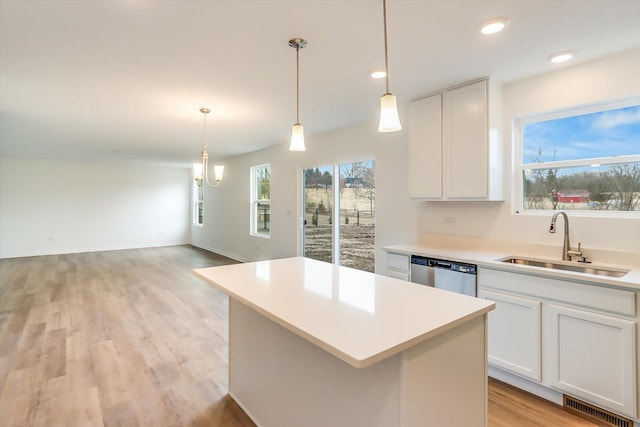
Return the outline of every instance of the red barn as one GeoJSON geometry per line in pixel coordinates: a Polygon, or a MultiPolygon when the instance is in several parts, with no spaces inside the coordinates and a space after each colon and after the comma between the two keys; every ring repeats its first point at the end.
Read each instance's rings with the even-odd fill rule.
{"type": "Polygon", "coordinates": [[[557,194],[558,194],[558,202],[567,203],[587,203],[589,200],[589,192],[586,190],[559,190],[557,194]]]}

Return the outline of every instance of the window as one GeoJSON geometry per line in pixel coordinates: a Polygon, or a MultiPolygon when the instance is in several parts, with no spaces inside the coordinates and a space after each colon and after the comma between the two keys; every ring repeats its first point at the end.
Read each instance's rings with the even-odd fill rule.
{"type": "Polygon", "coordinates": [[[251,187],[250,191],[251,197],[251,223],[250,234],[254,236],[265,237],[270,237],[270,164],[251,167],[251,187]]]}
{"type": "Polygon", "coordinates": [[[516,139],[515,191],[516,211],[557,210],[572,210],[588,212],[601,212],[640,211],[640,99],[636,98],[631,101],[610,103],[529,117],[516,120],[516,139]]]}
{"type": "Polygon", "coordinates": [[[204,185],[198,185],[197,181],[192,179],[193,191],[193,224],[199,226],[203,226],[203,207],[204,185]]]}

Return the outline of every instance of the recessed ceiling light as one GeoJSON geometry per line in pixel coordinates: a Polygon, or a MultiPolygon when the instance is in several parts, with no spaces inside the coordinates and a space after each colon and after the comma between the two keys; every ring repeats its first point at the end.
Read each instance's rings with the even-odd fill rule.
{"type": "Polygon", "coordinates": [[[574,54],[574,52],[570,51],[562,51],[564,52],[559,52],[554,54],[547,57],[547,60],[553,63],[559,63],[567,61],[573,58],[574,54]]]}
{"type": "Polygon", "coordinates": [[[375,69],[370,71],[370,74],[372,78],[378,79],[386,77],[386,73],[384,69],[375,69]]]}
{"type": "Polygon", "coordinates": [[[496,17],[484,22],[481,26],[481,33],[486,35],[493,34],[497,33],[501,31],[510,23],[510,19],[506,17],[496,17]]]}

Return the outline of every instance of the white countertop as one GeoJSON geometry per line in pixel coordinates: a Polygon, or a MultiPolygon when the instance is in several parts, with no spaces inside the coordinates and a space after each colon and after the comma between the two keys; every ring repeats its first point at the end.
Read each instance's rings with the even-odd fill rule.
{"type": "MultiPolygon", "coordinates": [[[[556,278],[557,279],[573,281],[612,288],[636,291],[640,291],[640,267],[634,266],[617,265],[608,263],[583,264],[588,267],[599,267],[629,270],[630,271],[620,278],[538,267],[500,262],[500,260],[510,257],[518,257],[549,261],[563,264],[562,260],[542,256],[530,255],[524,252],[474,248],[470,249],[455,248],[424,244],[413,244],[407,245],[402,244],[384,247],[385,251],[410,255],[417,255],[474,264],[483,267],[532,275],[556,278]]],[[[574,261],[575,265],[582,265],[574,261]]]]}
{"type": "Polygon", "coordinates": [[[492,302],[415,284],[404,281],[301,257],[197,269],[194,273],[235,299],[356,368],[364,368],[489,312],[495,307],[492,302]]]}

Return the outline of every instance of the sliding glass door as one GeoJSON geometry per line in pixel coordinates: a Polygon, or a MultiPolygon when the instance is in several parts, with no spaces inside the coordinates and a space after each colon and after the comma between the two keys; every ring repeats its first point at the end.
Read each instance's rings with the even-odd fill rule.
{"type": "Polygon", "coordinates": [[[303,170],[303,209],[304,213],[303,238],[303,256],[331,263],[333,262],[333,209],[334,205],[333,176],[334,165],[329,165],[303,170]]]}
{"type": "Polygon", "coordinates": [[[366,161],[339,165],[340,179],[339,204],[339,265],[355,268],[366,271],[374,272],[375,264],[375,196],[374,161],[366,161]]]}
{"type": "Polygon", "coordinates": [[[373,272],[375,260],[375,187],[374,160],[344,164],[327,165],[303,170],[303,200],[304,222],[302,236],[302,256],[373,272]],[[336,182],[335,176],[340,177],[336,182]]]}

